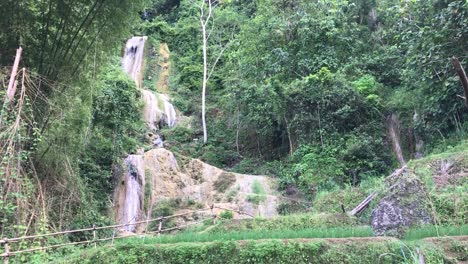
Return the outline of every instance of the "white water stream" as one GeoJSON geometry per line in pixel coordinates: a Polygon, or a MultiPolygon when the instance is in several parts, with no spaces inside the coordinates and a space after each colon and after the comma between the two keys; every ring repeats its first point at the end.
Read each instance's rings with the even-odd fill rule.
{"type": "Polygon", "coordinates": [[[142,184],[144,180],[144,163],[142,155],[130,155],[125,159],[125,163],[127,167],[127,173],[125,179],[125,196],[124,203],[121,209],[119,223],[122,224],[131,224],[122,228],[124,231],[134,232],[136,228],[135,222],[139,220],[139,217],[143,198],[141,194],[142,184]]]}
{"type": "MultiPolygon", "coordinates": [[[[122,66],[125,72],[135,81],[137,88],[141,90],[143,100],[145,104],[143,117],[148,126],[151,130],[156,131],[165,125],[172,127],[176,124],[177,118],[176,110],[170,102],[168,95],[161,94],[142,88],[145,47],[147,37],[132,37],[126,43],[124,55],[122,59],[122,66]]],[[[143,192],[145,179],[144,162],[142,155],[129,155],[125,160],[127,172],[122,183],[124,188],[124,196],[118,211],[118,220],[119,224],[130,224],[122,228],[124,231],[135,232],[137,227],[135,222],[139,221],[142,214],[144,196],[143,192]]],[[[162,140],[159,145],[163,146],[162,140]]]]}
{"type": "Polygon", "coordinates": [[[136,82],[138,88],[140,88],[142,83],[142,78],[143,76],[142,69],[144,57],[144,52],[145,44],[147,37],[146,36],[142,37],[133,37],[128,40],[125,47],[125,51],[124,56],[122,60],[122,66],[125,72],[129,74],[132,79],[136,82]]]}
{"type": "Polygon", "coordinates": [[[166,116],[166,123],[169,127],[173,127],[175,125],[177,117],[176,116],[176,112],[174,106],[169,102],[169,98],[165,95],[163,94],[159,94],[159,95],[163,102],[166,116]]]}

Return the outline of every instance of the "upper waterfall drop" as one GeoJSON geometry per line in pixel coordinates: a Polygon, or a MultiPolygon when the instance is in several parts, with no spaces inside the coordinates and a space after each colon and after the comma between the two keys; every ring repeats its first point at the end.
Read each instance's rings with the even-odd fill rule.
{"type": "Polygon", "coordinates": [[[132,79],[136,82],[137,87],[141,88],[143,73],[142,69],[143,69],[145,43],[148,37],[144,36],[142,37],[133,37],[128,40],[126,44],[125,49],[124,55],[122,61],[122,66],[125,72],[129,74],[132,79]]]}
{"type": "MultiPolygon", "coordinates": [[[[124,55],[122,61],[122,66],[125,72],[135,81],[137,88],[141,89],[143,98],[145,105],[143,116],[149,128],[154,131],[160,129],[163,125],[167,125],[169,127],[173,127],[177,121],[177,113],[169,98],[166,94],[158,93],[145,89],[142,82],[144,69],[145,53],[147,38],[145,35],[140,37],[131,37],[126,43],[124,55]]],[[[168,84],[169,66],[169,54],[167,44],[165,49],[160,47],[160,52],[159,56],[163,57],[166,62],[161,66],[162,70],[158,79],[157,85],[167,89],[168,84]]]]}

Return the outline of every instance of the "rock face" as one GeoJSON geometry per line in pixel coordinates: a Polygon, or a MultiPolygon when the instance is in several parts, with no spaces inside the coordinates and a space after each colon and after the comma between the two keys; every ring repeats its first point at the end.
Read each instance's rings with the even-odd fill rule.
{"type": "Polygon", "coordinates": [[[371,224],[376,235],[381,236],[385,235],[394,236],[402,236],[408,227],[432,223],[432,218],[430,212],[430,208],[428,199],[428,195],[423,184],[408,168],[404,167],[397,170],[386,179],[385,183],[388,188],[385,193],[385,196],[373,211],[371,217],[371,224]]]}
{"type": "MultiPolygon", "coordinates": [[[[246,218],[252,216],[272,217],[277,215],[278,198],[275,194],[276,184],[270,177],[265,176],[247,175],[227,172],[196,159],[188,159],[180,166],[173,153],[163,148],[158,148],[147,151],[142,155],[132,155],[138,161],[138,179],[139,186],[135,185],[134,176],[134,166],[130,163],[126,163],[127,168],[122,173],[120,183],[114,194],[114,211],[119,223],[131,223],[151,218],[152,211],[160,202],[175,199],[194,202],[203,207],[213,205],[237,211],[241,211],[247,215],[234,213],[234,218],[246,218]],[[128,193],[133,194],[134,199],[128,199],[128,193]],[[139,212],[135,212],[135,208],[139,208],[139,212]],[[128,200],[134,201],[132,205],[128,200]]],[[[126,228],[125,231],[144,231],[145,225],[139,225],[135,228],[132,224],[131,228],[126,228]]],[[[223,209],[215,209],[214,213],[219,214],[223,209]]],[[[182,212],[186,208],[177,208],[182,212]]]]}

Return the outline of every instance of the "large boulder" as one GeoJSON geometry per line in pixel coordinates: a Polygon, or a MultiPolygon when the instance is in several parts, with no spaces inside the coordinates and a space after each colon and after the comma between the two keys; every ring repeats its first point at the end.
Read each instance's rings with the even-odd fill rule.
{"type": "Polygon", "coordinates": [[[373,211],[371,217],[371,224],[376,235],[381,236],[396,236],[401,237],[409,227],[432,223],[433,221],[431,214],[429,197],[424,185],[410,169],[404,167],[397,170],[385,180],[386,189],[384,194],[384,198],[380,200],[377,206],[373,211]]]}

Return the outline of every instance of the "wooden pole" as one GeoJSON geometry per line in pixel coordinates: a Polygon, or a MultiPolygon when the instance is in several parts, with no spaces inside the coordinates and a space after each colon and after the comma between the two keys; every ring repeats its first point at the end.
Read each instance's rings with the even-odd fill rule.
{"type": "Polygon", "coordinates": [[[459,75],[460,81],[464,89],[464,95],[465,106],[468,107],[468,78],[462,66],[457,57],[452,57],[452,63],[458,75],[459,75]]]}
{"type": "Polygon", "coordinates": [[[97,225],[93,224],[93,238],[95,249],[97,247],[96,240],[96,226],[97,225]]]}
{"type": "Polygon", "coordinates": [[[416,251],[418,255],[418,264],[425,264],[425,261],[424,256],[418,247],[417,249],[416,247],[416,251]]]}
{"type": "Polygon", "coordinates": [[[160,236],[162,228],[162,218],[159,222],[158,229],[158,234],[157,232],[158,236],[160,236]]]}
{"type": "Polygon", "coordinates": [[[16,91],[16,77],[20,60],[22,51],[22,49],[20,46],[17,50],[16,55],[9,82],[7,93],[7,98],[8,100],[12,100],[16,91]]]}
{"type": "Polygon", "coordinates": [[[3,241],[4,243],[4,251],[5,249],[4,258],[4,264],[8,264],[9,262],[9,253],[10,255],[9,248],[8,239],[6,238],[5,237],[3,241]]]}

